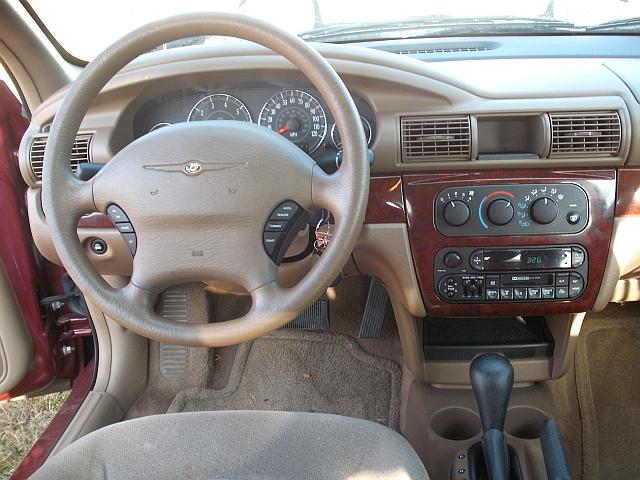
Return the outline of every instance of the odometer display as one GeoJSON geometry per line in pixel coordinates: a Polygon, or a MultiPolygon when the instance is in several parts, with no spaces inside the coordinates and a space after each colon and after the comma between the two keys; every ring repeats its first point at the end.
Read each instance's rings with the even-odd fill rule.
{"type": "Polygon", "coordinates": [[[234,120],[252,122],[250,113],[245,105],[237,98],[227,94],[213,94],[203,98],[193,106],[188,117],[189,122],[195,121],[214,120],[234,120]]]}
{"type": "Polygon", "coordinates": [[[259,124],[273,130],[293,142],[305,152],[312,153],[320,146],[325,137],[327,129],[326,115],[321,105],[315,97],[301,90],[285,90],[271,97],[264,105],[260,113],[259,124]]]}

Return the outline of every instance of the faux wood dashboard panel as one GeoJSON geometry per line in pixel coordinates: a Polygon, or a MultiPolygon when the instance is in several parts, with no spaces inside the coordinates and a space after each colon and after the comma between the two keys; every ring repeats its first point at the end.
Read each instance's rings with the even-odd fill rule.
{"type": "Polygon", "coordinates": [[[615,212],[615,216],[640,216],[640,168],[625,167],[618,169],[618,177],[617,196],[615,212]]]}
{"type": "Polygon", "coordinates": [[[613,224],[616,196],[616,171],[612,169],[596,169],[582,170],[560,169],[554,170],[522,169],[516,170],[449,172],[409,175],[403,175],[403,189],[405,198],[410,240],[414,262],[426,307],[430,314],[442,316],[453,316],[530,315],[581,312],[589,310],[595,302],[606,265],[613,224]],[[520,302],[477,304],[452,304],[442,301],[436,294],[434,286],[434,261],[436,252],[441,248],[458,246],[481,247],[538,246],[580,243],[587,251],[589,262],[588,283],[584,293],[574,300],[558,300],[551,302],[520,302]],[[531,183],[574,183],[580,185],[589,197],[590,218],[586,228],[577,234],[453,237],[445,236],[436,229],[434,222],[434,205],[437,194],[445,188],[466,185],[472,186],[485,185],[523,184],[531,183]]]}
{"type": "Polygon", "coordinates": [[[368,205],[365,217],[365,223],[369,224],[376,223],[406,223],[402,184],[402,180],[400,176],[378,176],[371,178],[370,183],[368,205]]]}

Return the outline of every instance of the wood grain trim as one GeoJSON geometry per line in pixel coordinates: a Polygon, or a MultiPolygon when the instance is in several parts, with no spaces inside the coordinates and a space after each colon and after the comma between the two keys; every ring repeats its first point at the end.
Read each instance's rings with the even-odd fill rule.
{"type": "Polygon", "coordinates": [[[368,205],[365,220],[365,224],[384,223],[405,223],[406,219],[403,194],[402,180],[400,176],[379,176],[371,178],[370,183],[368,205]]]}
{"type": "Polygon", "coordinates": [[[615,216],[640,216],[640,168],[626,167],[618,169],[618,177],[617,194],[615,212],[615,216]]]}
{"type": "Polygon", "coordinates": [[[524,170],[479,171],[434,173],[403,176],[403,183],[412,253],[420,287],[427,310],[431,315],[448,316],[535,315],[583,312],[592,308],[599,291],[607,260],[613,225],[616,190],[616,173],[615,169],[557,170],[528,169],[524,170]],[[441,248],[461,246],[483,247],[556,245],[557,244],[579,244],[586,248],[589,257],[589,275],[588,284],[582,296],[574,300],[535,303],[521,302],[482,304],[451,304],[438,299],[434,286],[434,262],[436,252],[441,248]],[[495,184],[534,183],[557,183],[570,182],[578,184],[585,190],[590,198],[590,220],[586,228],[578,234],[558,235],[448,237],[438,232],[434,224],[434,200],[440,191],[448,186],[495,184]]]}

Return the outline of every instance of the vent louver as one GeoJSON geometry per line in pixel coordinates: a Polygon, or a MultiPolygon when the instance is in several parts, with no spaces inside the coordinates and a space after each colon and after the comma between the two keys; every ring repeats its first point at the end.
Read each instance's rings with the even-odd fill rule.
{"type": "Polygon", "coordinates": [[[435,160],[470,160],[471,152],[471,125],[469,116],[432,117],[422,116],[418,117],[401,117],[401,126],[402,162],[413,162],[435,160]]]}
{"type": "Polygon", "coordinates": [[[620,118],[617,112],[605,111],[598,112],[549,113],[551,124],[551,144],[550,157],[585,156],[617,156],[620,149],[622,132],[620,118]]]}
{"type": "Polygon", "coordinates": [[[418,55],[441,54],[455,53],[478,52],[486,51],[491,50],[491,48],[482,46],[469,46],[467,47],[455,47],[433,48],[423,48],[407,49],[397,50],[393,52],[400,55],[418,55]]]}
{"type": "MultiPolygon", "coordinates": [[[[46,143],[47,145],[48,135],[35,137],[31,144],[29,154],[29,163],[32,173],[38,180],[42,180],[42,173],[46,143]]],[[[72,153],[70,161],[73,172],[77,172],[77,166],[81,163],[88,163],[90,160],[90,146],[92,138],[92,134],[78,134],[75,141],[72,149],[72,153]]]]}

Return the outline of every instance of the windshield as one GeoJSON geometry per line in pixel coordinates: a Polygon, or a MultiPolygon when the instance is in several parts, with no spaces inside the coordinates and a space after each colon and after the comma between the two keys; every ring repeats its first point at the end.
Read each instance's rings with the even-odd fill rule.
{"type": "MultiPolygon", "coordinates": [[[[363,0],[185,0],[161,3],[156,0],[111,0],[103,2],[32,0],[29,3],[62,47],[77,58],[91,60],[102,50],[121,36],[146,23],[180,13],[203,11],[221,11],[241,13],[263,19],[309,40],[338,42],[453,35],[532,34],[557,33],[640,33],[640,0],[530,0],[523,2],[512,0],[452,0],[433,2],[426,0],[367,1],[363,0]]],[[[186,42],[178,42],[170,46],[223,42],[229,39],[215,38],[193,38],[186,42]]]]}

